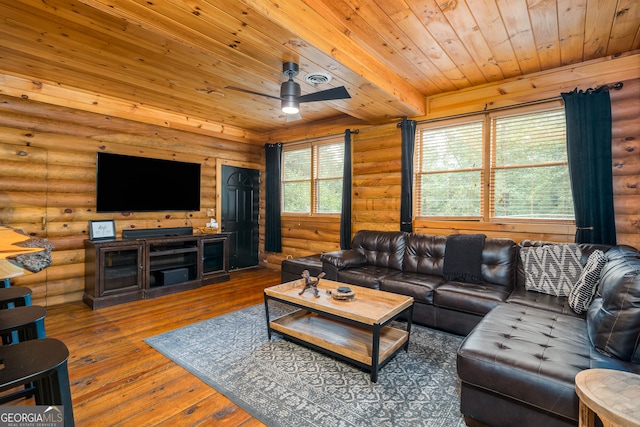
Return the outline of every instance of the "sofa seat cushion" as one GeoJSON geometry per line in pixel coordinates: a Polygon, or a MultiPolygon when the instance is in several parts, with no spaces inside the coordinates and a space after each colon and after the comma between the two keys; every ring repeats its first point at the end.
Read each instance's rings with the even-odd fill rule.
{"type": "Polygon", "coordinates": [[[575,393],[574,376],[583,369],[606,368],[636,372],[640,371],[640,366],[620,361],[601,354],[592,346],[588,336],[586,323],[583,319],[514,304],[501,304],[484,317],[472,332],[462,343],[457,353],[457,370],[461,381],[509,398],[576,421],[578,414],[578,399],[575,393]]]}
{"type": "Polygon", "coordinates": [[[380,267],[368,264],[360,267],[351,268],[337,271],[337,281],[341,282],[375,289],[379,289],[380,278],[381,279],[387,276],[399,272],[395,269],[391,268],[380,267]]]}
{"type": "Polygon", "coordinates": [[[443,308],[479,315],[484,315],[490,311],[495,307],[506,300],[511,290],[505,287],[488,284],[477,284],[457,282],[447,282],[437,287],[434,294],[434,305],[443,308]]]}
{"type": "Polygon", "coordinates": [[[441,276],[430,275],[417,273],[401,272],[397,272],[380,279],[380,290],[392,292],[413,297],[415,301],[428,304],[433,304],[433,297],[434,289],[446,282],[441,276]]]}
{"type": "Polygon", "coordinates": [[[560,314],[584,318],[585,314],[579,315],[570,307],[567,297],[558,297],[534,291],[528,291],[523,288],[516,288],[509,296],[506,302],[540,309],[560,314]]]}

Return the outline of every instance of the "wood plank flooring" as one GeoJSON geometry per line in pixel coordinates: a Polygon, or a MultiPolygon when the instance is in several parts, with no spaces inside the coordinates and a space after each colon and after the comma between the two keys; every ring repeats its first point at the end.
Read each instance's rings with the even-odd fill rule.
{"type": "MultiPolygon", "coordinates": [[[[144,343],[143,339],[248,306],[263,303],[263,288],[280,283],[280,272],[262,268],[232,272],[230,281],[175,294],[106,308],[94,311],[80,302],[71,303],[49,307],[45,323],[47,336],[62,340],[70,350],[69,368],[74,415],[77,426],[193,426],[208,425],[252,427],[264,425],[209,386],[144,343]]],[[[9,405],[34,404],[32,399],[8,403],[9,405]]]]}

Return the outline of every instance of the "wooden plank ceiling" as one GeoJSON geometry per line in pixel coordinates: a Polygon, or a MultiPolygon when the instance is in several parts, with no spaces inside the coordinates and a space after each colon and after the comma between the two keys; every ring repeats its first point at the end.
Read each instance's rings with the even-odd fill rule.
{"type": "Polygon", "coordinates": [[[159,0],[0,0],[0,75],[5,75],[5,86],[0,79],[0,92],[9,93],[7,76],[53,88],[64,88],[96,93],[131,108],[150,108],[258,134],[326,120],[374,124],[425,114],[425,97],[638,49],[640,45],[640,2],[633,0],[159,0]],[[282,62],[293,61],[300,64],[299,81],[303,94],[344,85],[352,99],[301,104],[302,120],[287,122],[276,99],[229,90],[228,85],[277,96],[283,81],[282,62]],[[316,72],[328,73],[332,79],[328,84],[316,87],[302,80],[306,74],[316,72]]]}

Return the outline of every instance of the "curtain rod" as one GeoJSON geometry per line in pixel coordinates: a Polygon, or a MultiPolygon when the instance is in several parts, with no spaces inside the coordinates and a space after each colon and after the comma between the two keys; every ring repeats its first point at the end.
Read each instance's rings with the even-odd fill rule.
{"type": "MultiPolygon", "coordinates": [[[[491,109],[488,109],[488,104],[485,104],[484,110],[471,112],[448,116],[418,121],[417,124],[431,123],[446,120],[461,118],[484,113],[516,108],[539,104],[563,99],[561,96],[556,96],[533,101],[525,102],[508,106],[499,107],[491,109]]],[[[618,82],[613,84],[607,84],[599,86],[595,89],[591,88],[586,89],[585,92],[603,90],[601,89],[610,90],[620,90],[624,86],[623,82],[618,82]]],[[[400,125],[398,122],[398,128],[400,125]]]]}
{"type": "MultiPolygon", "coordinates": [[[[307,138],[291,141],[281,143],[283,144],[292,145],[305,143],[311,141],[323,141],[323,140],[336,138],[342,136],[344,136],[344,132],[339,134],[325,135],[325,136],[313,138],[307,138]]],[[[359,134],[360,130],[358,129],[352,130],[348,129],[344,129],[350,131],[350,133],[355,134],[359,134]]]]}

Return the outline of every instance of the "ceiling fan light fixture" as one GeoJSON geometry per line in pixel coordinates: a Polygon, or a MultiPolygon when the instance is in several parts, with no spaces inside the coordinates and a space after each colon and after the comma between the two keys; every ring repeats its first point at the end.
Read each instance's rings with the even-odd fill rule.
{"type": "MultiPolygon", "coordinates": [[[[344,86],[336,87],[302,95],[300,85],[292,79],[299,73],[299,68],[297,64],[292,62],[287,62],[283,64],[283,74],[289,78],[281,84],[280,93],[279,97],[272,95],[258,92],[248,89],[230,86],[225,86],[227,88],[251,94],[281,100],[281,111],[286,114],[287,122],[300,119],[299,110],[300,103],[305,103],[322,101],[339,100],[351,98],[347,90],[344,86]]],[[[314,73],[306,80],[315,86],[327,82],[332,79],[328,74],[314,73]]]]}
{"type": "Polygon", "coordinates": [[[291,99],[282,99],[281,106],[283,112],[287,114],[295,114],[299,113],[299,104],[297,100],[293,97],[289,98],[291,99]]]}
{"type": "Polygon", "coordinates": [[[291,76],[289,76],[289,80],[282,83],[280,95],[282,100],[281,105],[282,111],[287,114],[297,114],[299,111],[299,103],[298,99],[301,94],[301,90],[299,84],[293,81],[291,76]]]}

